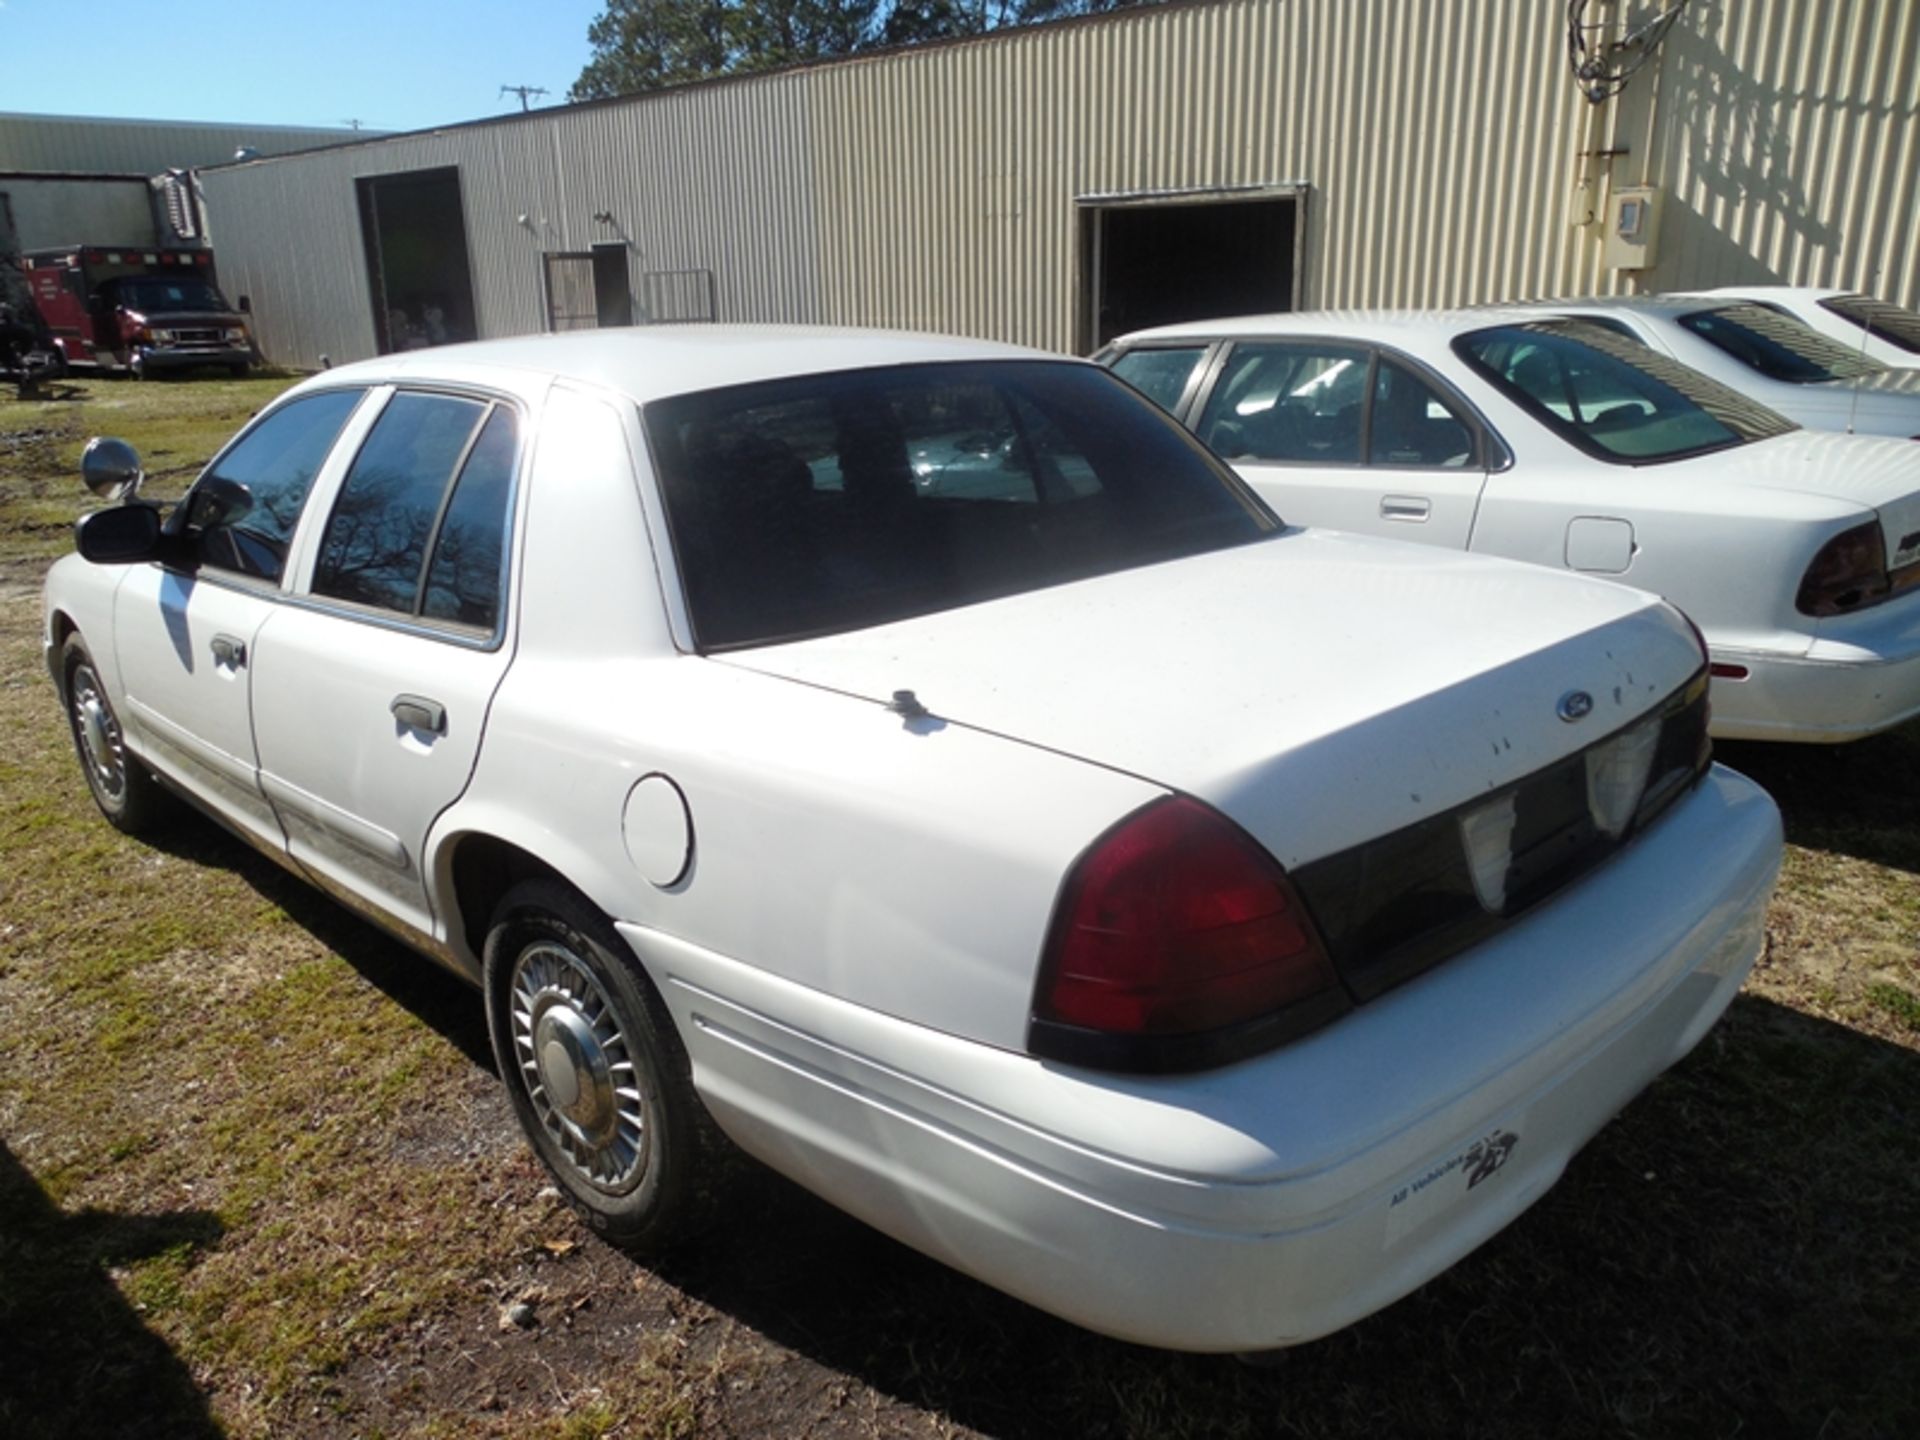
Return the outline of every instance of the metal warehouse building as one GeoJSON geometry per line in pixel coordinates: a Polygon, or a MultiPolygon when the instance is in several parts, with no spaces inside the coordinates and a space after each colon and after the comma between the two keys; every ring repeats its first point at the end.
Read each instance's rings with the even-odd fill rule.
{"type": "MultiPolygon", "coordinates": [[[[1687,288],[1757,279],[1856,285],[1909,305],[1920,301],[1920,4],[1913,0],[1749,0],[1690,4],[1619,97],[1592,105],[1567,67],[1568,5],[1553,0],[1219,0],[1180,4],[213,168],[201,175],[225,287],[250,296],[266,353],[297,366],[452,339],[651,319],[836,322],[912,326],[1084,351],[1118,330],[1190,315],[1322,306],[1443,305],[1525,296],[1687,288]]],[[[1646,8],[1591,0],[1584,13],[1621,31],[1646,8]]]]}

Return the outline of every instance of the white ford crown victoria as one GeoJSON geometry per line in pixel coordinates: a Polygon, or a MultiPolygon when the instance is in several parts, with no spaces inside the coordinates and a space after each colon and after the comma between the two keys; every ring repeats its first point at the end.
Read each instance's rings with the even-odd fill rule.
{"type": "MultiPolygon", "coordinates": [[[[1756,952],[1781,846],[1776,809],[1751,782],[1710,764],[1702,646],[1679,613],[1645,593],[1505,562],[1286,527],[1181,429],[1096,366],[971,342],[867,333],[697,328],[534,338],[420,352],[337,369],[291,390],[242,431],[168,515],[135,502],[89,515],[47,582],[46,647],[89,785],[110,821],[137,830],[176,792],[483,988],[498,1063],[534,1147],[590,1222],[625,1244],[664,1244],[685,1216],[717,1129],[772,1166],[905,1242],[1064,1317],[1141,1343],[1205,1351],[1277,1348],[1349,1324],[1432,1277],[1522,1212],[1611,1114],[1697,1042],[1732,998],[1756,952]]],[[[132,481],[134,457],[104,441],[88,463],[103,490],[132,481]]]]}
{"type": "Polygon", "coordinates": [[[1714,733],[1722,737],[1840,743],[1884,731],[1920,713],[1920,446],[1911,441],[1805,432],[1760,404],[1604,325],[1549,314],[1487,311],[1274,314],[1165,327],[1124,337],[1099,358],[1187,423],[1291,523],[1382,535],[1604,576],[1663,595],[1699,624],[1712,648],[1714,733]]]}

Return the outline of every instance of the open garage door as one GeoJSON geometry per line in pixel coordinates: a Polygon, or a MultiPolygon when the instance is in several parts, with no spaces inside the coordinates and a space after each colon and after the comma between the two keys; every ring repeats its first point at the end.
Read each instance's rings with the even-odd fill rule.
{"type": "Polygon", "coordinates": [[[1292,310],[1298,304],[1305,187],[1287,186],[1248,190],[1081,197],[1081,348],[1088,353],[1118,335],[1149,326],[1238,314],[1292,310]]]}
{"type": "Polygon", "coordinates": [[[447,167],[362,178],[356,181],[378,350],[383,353],[476,339],[477,329],[458,168],[447,167]]]}

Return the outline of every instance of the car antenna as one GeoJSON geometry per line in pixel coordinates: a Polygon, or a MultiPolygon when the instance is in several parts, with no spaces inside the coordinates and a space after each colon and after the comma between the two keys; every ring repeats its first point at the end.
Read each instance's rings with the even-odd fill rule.
{"type": "MultiPolygon", "coordinates": [[[[1855,421],[1860,384],[1865,372],[1862,368],[1856,371],[1851,389],[1849,411],[1846,433],[1855,434],[1855,421]]],[[[1871,321],[1871,310],[1868,309],[1862,328],[1862,334],[1859,346],[1860,358],[1863,362],[1869,360],[1867,346],[1872,338],[1871,321]]],[[[1869,273],[1870,293],[1877,293],[1878,267],[1869,273]]]]}

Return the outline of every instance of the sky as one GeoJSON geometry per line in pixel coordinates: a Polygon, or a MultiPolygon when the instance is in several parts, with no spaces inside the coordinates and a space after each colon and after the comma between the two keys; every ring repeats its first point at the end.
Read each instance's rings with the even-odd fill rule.
{"type": "Polygon", "coordinates": [[[559,104],[589,58],[586,28],[605,6],[601,0],[151,0],[0,0],[0,111],[176,120],[336,127],[357,120],[366,129],[406,131],[518,110],[519,98],[499,94],[503,85],[543,86],[549,93],[529,99],[534,106],[559,104]]]}

